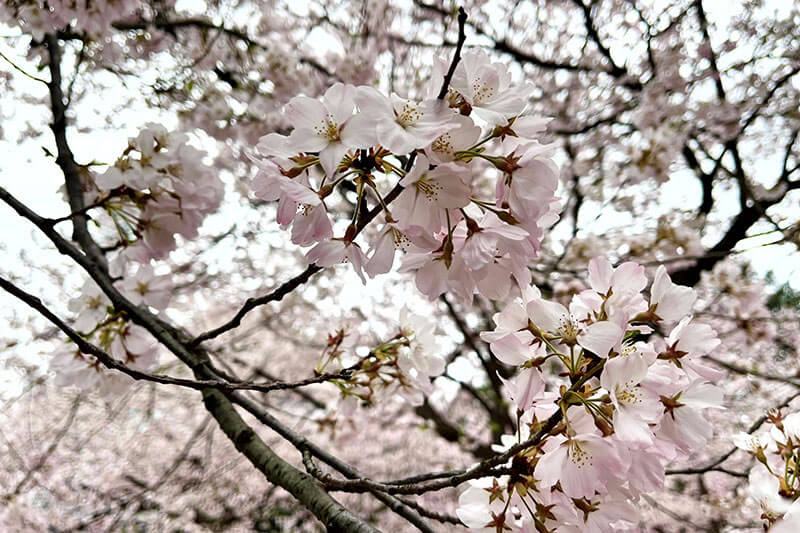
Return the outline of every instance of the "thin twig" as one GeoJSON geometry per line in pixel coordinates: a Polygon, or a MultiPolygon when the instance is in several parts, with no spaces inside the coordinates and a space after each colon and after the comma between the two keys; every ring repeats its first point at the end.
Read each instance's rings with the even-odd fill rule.
{"type": "Polygon", "coordinates": [[[450,84],[456,68],[461,58],[461,53],[463,45],[466,39],[465,26],[467,19],[467,14],[463,8],[464,7],[459,7],[458,14],[459,33],[455,51],[447,73],[444,77],[441,89],[437,97],[438,100],[443,100],[447,94],[448,90],[450,84]]]}
{"type": "Polygon", "coordinates": [[[4,59],[7,62],[15,69],[27,77],[35,81],[40,82],[46,85],[49,83],[45,80],[35,76],[27,72],[19,66],[13,62],[10,58],[1,52],[0,53],[0,58],[4,59]]]}
{"type": "Polygon", "coordinates": [[[144,380],[166,385],[180,386],[197,390],[216,389],[225,391],[242,390],[248,390],[265,393],[277,390],[284,390],[293,389],[334,380],[345,380],[350,378],[357,367],[349,367],[335,373],[325,373],[309,378],[293,382],[286,382],[262,383],[245,381],[241,382],[232,382],[220,380],[196,380],[177,378],[160,374],[154,374],[133,369],[114,358],[103,350],[86,340],[45,306],[40,299],[28,293],[0,276],[0,287],[16,297],[37,311],[65,333],[75,343],[82,353],[94,356],[102,364],[108,368],[122,372],[135,380],[144,380]]]}
{"type": "MultiPolygon", "coordinates": [[[[678,475],[703,474],[715,470],[722,471],[729,474],[729,471],[717,468],[735,453],[739,448],[733,446],[729,451],[707,465],[706,466],[690,468],[669,470],[665,471],[667,475],[678,475]]],[[[764,424],[769,419],[766,415],[761,417],[753,423],[747,431],[748,434],[752,434],[764,424]]],[[[800,397],[800,392],[796,392],[775,408],[780,409],[786,407],[795,399],[800,397]]]]}
{"type": "MultiPolygon", "coordinates": [[[[426,481],[403,484],[396,481],[384,482],[377,482],[367,478],[351,479],[336,479],[325,473],[321,480],[329,490],[333,490],[356,493],[381,491],[390,494],[420,494],[455,487],[468,480],[485,477],[498,476],[510,473],[506,467],[497,468],[519,453],[536,446],[558,425],[562,418],[562,411],[558,410],[545,421],[536,432],[525,441],[511,447],[503,453],[482,462],[468,469],[454,471],[447,475],[437,474],[437,479],[426,481]]],[[[602,370],[605,361],[600,360],[590,367],[584,375],[572,385],[571,390],[578,390],[587,381],[602,370]]]]}

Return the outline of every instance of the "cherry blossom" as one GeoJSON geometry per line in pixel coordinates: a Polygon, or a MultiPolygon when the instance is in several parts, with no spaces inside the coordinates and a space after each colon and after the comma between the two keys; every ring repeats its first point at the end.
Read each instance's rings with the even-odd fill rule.
{"type": "Polygon", "coordinates": [[[366,262],[366,257],[358,244],[339,239],[332,239],[318,244],[308,252],[308,257],[309,261],[322,267],[330,266],[341,263],[348,262],[352,264],[355,271],[365,284],[366,280],[363,273],[363,266],[366,262]]]}
{"type": "Polygon", "coordinates": [[[74,324],[75,329],[82,332],[89,332],[103,319],[108,315],[108,309],[111,305],[110,301],[97,284],[92,281],[86,281],[81,289],[81,297],[71,299],[68,304],[69,310],[78,314],[74,324]]]}
{"type": "Polygon", "coordinates": [[[432,162],[438,164],[451,162],[455,161],[458,153],[465,151],[477,143],[482,131],[480,127],[475,125],[469,117],[461,115],[457,115],[452,119],[458,126],[445,132],[435,139],[425,150],[426,154],[432,162]]]}
{"type": "Polygon", "coordinates": [[[406,154],[417,148],[423,148],[453,126],[451,122],[453,117],[443,102],[436,100],[428,100],[421,102],[404,99],[394,94],[387,98],[374,88],[362,86],[357,89],[355,99],[363,118],[359,121],[358,126],[362,128],[374,128],[377,143],[397,154],[406,154]]]}
{"type": "Polygon", "coordinates": [[[166,308],[172,295],[173,285],[170,276],[157,276],[151,266],[146,264],[139,266],[135,275],[128,277],[120,283],[122,289],[126,295],[133,303],[138,304],[145,303],[161,310],[166,308]]]}
{"type": "Polygon", "coordinates": [[[651,289],[650,306],[653,312],[662,320],[669,322],[673,322],[688,314],[689,314],[696,297],[691,288],[678,285],[672,283],[668,275],[665,267],[661,264],[656,272],[651,289]]]}
{"type": "Polygon", "coordinates": [[[524,413],[533,407],[544,391],[546,385],[541,373],[538,369],[530,367],[531,368],[523,368],[513,379],[504,381],[508,391],[508,395],[515,405],[518,413],[524,413]]]}
{"type": "Polygon", "coordinates": [[[492,62],[485,52],[477,51],[469,51],[464,54],[461,62],[456,69],[452,82],[452,91],[462,98],[467,102],[478,117],[492,124],[500,124],[505,119],[521,114],[526,104],[527,97],[533,91],[533,84],[512,87],[511,75],[506,66],[500,63],[492,62]]]}
{"type": "Polygon", "coordinates": [[[711,436],[711,428],[705,416],[706,409],[722,409],[722,390],[709,383],[706,373],[696,371],[691,362],[720,344],[710,326],[700,323],[690,327],[690,310],[695,298],[693,290],[673,284],[662,268],[657,271],[649,310],[642,292],[648,284],[644,268],[631,261],[614,268],[605,256],[591,259],[586,276],[590,289],[574,291],[569,306],[543,298],[541,291],[532,286],[494,315],[495,330],[481,334],[499,360],[518,367],[515,377],[503,381],[520,426],[516,435],[503,435],[498,452],[528,441],[538,427],[551,428],[507,464],[521,480],[513,482],[502,478],[484,479],[482,487],[492,482],[492,495],[526,502],[518,513],[500,518],[491,512],[494,497],[471,490],[460,508],[467,525],[514,527],[524,523],[549,524],[553,531],[615,531],[638,522],[634,505],[638,495],[663,488],[666,463],[700,450],[711,436]],[[651,326],[680,319],[664,341],[651,326]],[[685,347],[682,355],[671,360],[660,346],[685,347]],[[546,372],[550,358],[557,362],[557,373],[546,372]],[[641,335],[654,335],[652,343],[636,339],[641,335]],[[553,505],[550,496],[559,494],[566,498],[553,505]],[[559,415],[556,426],[550,421],[559,415]]]}
{"type": "Polygon", "coordinates": [[[550,441],[537,465],[534,474],[543,487],[551,487],[559,482],[564,493],[571,498],[592,498],[596,492],[607,493],[606,484],[623,475],[625,470],[617,449],[609,440],[603,438],[598,430],[582,416],[583,411],[576,411],[573,417],[567,412],[567,418],[575,428],[575,434],[555,438],[550,441]]]}
{"type": "Polygon", "coordinates": [[[470,187],[464,182],[469,179],[461,167],[450,165],[442,165],[429,172],[429,160],[424,156],[419,156],[413,169],[399,183],[405,188],[393,205],[392,211],[402,227],[414,225],[427,229],[431,232],[439,232],[447,223],[446,209],[452,209],[455,217],[456,209],[466,206],[469,202],[470,187]]]}
{"type": "Polygon", "coordinates": [[[345,240],[359,239],[358,246],[368,250],[370,276],[377,276],[392,268],[394,254],[389,242],[412,242],[400,248],[407,253],[400,270],[414,273],[420,290],[432,300],[447,290],[468,301],[476,292],[493,299],[503,299],[532,280],[527,265],[537,256],[546,228],[557,221],[561,203],[554,196],[557,186],[557,168],[552,159],[553,146],[540,144],[535,138],[543,133],[547,120],[523,115],[525,89],[512,85],[504,65],[492,63],[486,54],[470,52],[470,76],[484,76],[488,84],[479,93],[469,93],[469,100],[489,114],[502,112],[506,127],[486,129],[475,123],[465,108],[456,114],[457,91],[448,99],[408,100],[393,94],[388,97],[373,87],[335,84],[320,98],[294,97],[286,107],[292,129],[288,136],[272,133],[261,138],[252,159],[258,171],[252,181],[254,195],[268,201],[278,201],[278,223],[285,227],[292,225],[292,241],[298,245],[315,247],[334,238],[336,212],[326,198],[349,185],[359,207],[353,215],[362,216],[374,197],[373,209],[383,209],[388,231],[348,235],[345,240]],[[388,179],[400,192],[390,205],[385,204],[380,194],[388,179]],[[495,198],[485,198],[486,187],[478,182],[490,175],[495,183],[495,198]]]}
{"type": "Polygon", "coordinates": [[[0,530],[193,529],[197,527],[315,529],[310,511],[329,527],[348,530],[365,515],[381,530],[405,531],[401,518],[371,505],[372,494],[411,520],[453,522],[448,477],[461,477],[491,452],[507,456],[470,480],[455,515],[475,530],[541,533],[686,529],[729,529],[798,530],[800,420],[796,396],[800,331],[790,260],[799,236],[793,203],[798,188],[796,57],[783,52],[795,37],[797,9],[753,3],[731,13],[709,1],[662,9],[657,3],[531,2],[468,2],[457,13],[449,3],[274,3],[125,0],[15,0],[0,3],[2,32],[0,138],[8,168],[24,168],[0,193],[33,238],[12,223],[2,287],[29,297],[4,308],[0,460],[0,530]],[[423,487],[407,507],[386,490],[328,501],[328,492],[364,492],[364,485],[409,476],[425,481],[386,485],[423,487]],[[152,383],[129,391],[134,381],[63,340],[82,338],[152,383]],[[350,269],[378,280],[355,294],[339,274],[350,269]],[[264,446],[288,461],[278,472],[251,451],[264,446]],[[198,388],[215,420],[198,428],[198,388]],[[346,325],[330,332],[337,311],[347,314],[346,325]],[[262,472],[280,489],[264,494],[262,472]],[[238,427],[217,410],[244,415],[238,427]],[[107,143],[122,143],[117,154],[103,151],[107,143]],[[417,315],[396,308],[418,302],[417,315]],[[60,186],[59,202],[42,197],[60,186]],[[162,343],[172,353],[160,368],[162,343]],[[41,264],[55,248],[62,259],[41,264]],[[721,411],[724,391],[734,411],[721,411]],[[47,160],[40,174],[32,154],[47,160]]]}
{"type": "Polygon", "coordinates": [[[331,86],[320,100],[302,96],[295,97],[286,105],[286,116],[296,127],[285,141],[277,134],[270,134],[262,141],[262,148],[283,141],[281,150],[274,151],[266,150],[266,154],[277,155],[286,150],[298,154],[302,152],[318,152],[320,163],[327,176],[332,176],[336,173],[338,165],[348,149],[368,146],[374,143],[373,137],[363,131],[355,121],[349,121],[353,116],[356,90],[354,86],[338,83],[331,86]]]}
{"type": "Polygon", "coordinates": [[[440,352],[441,351],[434,335],[435,325],[421,316],[411,314],[404,307],[400,314],[399,325],[402,336],[407,340],[407,344],[400,348],[398,356],[398,363],[401,369],[408,374],[411,369],[427,377],[441,374],[445,367],[445,361],[440,352]]]}
{"type": "Polygon", "coordinates": [[[601,386],[608,391],[614,409],[613,423],[617,437],[621,440],[646,444],[652,443],[653,435],[649,427],[649,423],[657,423],[660,419],[663,412],[663,406],[656,395],[641,386],[641,382],[647,374],[648,364],[640,358],[628,357],[619,357],[609,361],[605,366],[601,379],[601,386]]]}

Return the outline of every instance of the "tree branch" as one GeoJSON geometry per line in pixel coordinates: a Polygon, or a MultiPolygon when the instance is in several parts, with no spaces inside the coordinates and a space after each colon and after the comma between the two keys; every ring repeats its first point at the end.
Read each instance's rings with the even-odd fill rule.
{"type": "Polygon", "coordinates": [[[446,296],[442,295],[441,299],[445,304],[449,315],[461,333],[464,338],[464,342],[477,356],[483,367],[493,391],[493,398],[487,399],[491,408],[488,412],[490,418],[501,426],[494,433],[493,437],[496,441],[502,433],[504,429],[513,430],[515,425],[507,409],[502,403],[502,382],[497,372],[508,373],[506,369],[489,354],[485,354],[478,346],[478,342],[474,334],[469,328],[455,308],[446,296]]]}
{"type": "Polygon", "coordinates": [[[467,19],[467,14],[462,7],[459,7],[458,14],[458,38],[455,51],[448,70],[444,77],[440,91],[437,97],[438,100],[443,100],[447,94],[448,90],[450,84],[456,68],[461,58],[461,53],[463,45],[466,39],[465,26],[467,19]]]}
{"type": "Polygon", "coordinates": [[[724,102],[726,99],[726,93],[721,78],[721,74],[717,64],[716,56],[713,50],[708,29],[708,22],[705,11],[702,4],[702,0],[696,0],[694,4],[697,10],[703,39],[708,49],[708,59],[710,63],[717,93],[719,100],[724,102]]]}
{"type": "Polygon", "coordinates": [[[573,0],[574,4],[581,9],[584,19],[584,23],[587,33],[587,37],[593,41],[603,56],[608,60],[610,67],[609,74],[616,78],[624,78],[623,85],[637,91],[643,88],[642,83],[630,75],[627,69],[616,64],[608,47],[601,40],[593,17],[591,11],[591,5],[587,5],[581,0],[573,0]]]}
{"type": "Polygon", "coordinates": [[[221,428],[235,446],[259,471],[263,472],[268,480],[284,488],[290,493],[324,523],[329,533],[376,533],[380,531],[358,518],[332,498],[316,481],[312,476],[297,469],[282,459],[267,446],[244,421],[234,408],[230,400],[218,391],[206,389],[202,394],[207,409],[217,420],[221,428]]]}
{"type": "Polygon", "coordinates": [[[56,162],[63,172],[70,209],[76,215],[72,217],[73,231],[72,239],[77,242],[88,256],[99,265],[106,266],[105,256],[93,239],[88,230],[87,222],[88,218],[84,212],[85,207],[83,186],[79,169],[67,140],[66,134],[67,124],[65,99],[61,85],[62,81],[61,68],[62,51],[57,37],[51,33],[45,36],[48,53],[48,67],[52,80],[47,84],[49,92],[53,117],[53,122],[50,126],[55,138],[57,150],[56,162]]]}
{"type": "Polygon", "coordinates": [[[211,388],[223,391],[246,390],[264,393],[280,390],[290,390],[334,380],[348,380],[357,368],[357,364],[335,373],[324,373],[307,379],[291,382],[260,383],[248,381],[228,381],[219,379],[201,380],[193,380],[173,377],[161,374],[154,374],[133,369],[114,358],[103,350],[86,340],[45,306],[40,299],[19,288],[9,281],[0,276],[0,287],[15,296],[45,317],[67,335],[78,347],[82,353],[94,356],[101,364],[110,369],[120,371],[135,380],[148,381],[165,385],[178,386],[200,391],[211,388]]]}
{"type": "MultiPolygon", "coordinates": [[[[277,456],[255,433],[236,412],[230,399],[219,391],[206,388],[202,392],[206,406],[222,429],[251,463],[259,469],[269,481],[286,489],[328,527],[329,531],[354,532],[373,532],[378,531],[352,514],[324,491],[312,478],[296,469],[277,456]]],[[[115,307],[128,313],[132,320],[146,329],[169,350],[191,368],[197,379],[219,380],[219,376],[212,366],[207,354],[201,350],[193,351],[187,348],[188,340],[186,334],[155,316],[146,309],[136,306],[119,293],[106,271],[86,256],[82,254],[48,224],[47,220],[38,215],[0,187],[0,198],[12,207],[17,213],[34,223],[55,245],[60,252],[72,258],[96,281],[115,307]]]]}
{"type": "MultiPolygon", "coordinates": [[[[221,25],[214,24],[211,20],[199,17],[192,17],[177,19],[164,19],[157,17],[153,20],[119,21],[112,23],[113,27],[121,31],[140,30],[145,30],[149,28],[155,28],[162,30],[176,38],[175,30],[182,28],[195,28],[205,30],[214,30],[234,38],[244,43],[248,46],[268,51],[272,49],[266,44],[258,41],[249,35],[246,31],[221,25]]],[[[315,60],[310,58],[301,57],[299,61],[314,68],[324,75],[335,79],[336,75],[315,60]]]]}
{"type": "MultiPolygon", "coordinates": [[[[535,433],[525,441],[514,445],[504,452],[482,462],[468,469],[435,474],[435,479],[428,476],[420,476],[423,481],[403,482],[395,481],[377,482],[367,478],[348,479],[344,480],[336,479],[325,475],[323,480],[327,486],[333,490],[359,493],[379,491],[391,494],[420,494],[455,487],[466,481],[483,477],[504,475],[510,473],[507,468],[496,468],[506,462],[520,452],[527,450],[536,446],[558,425],[562,418],[562,411],[559,409],[544,422],[535,433]]],[[[582,377],[573,384],[570,389],[574,391],[580,389],[588,380],[601,371],[604,365],[604,359],[593,364],[582,377]]]]}

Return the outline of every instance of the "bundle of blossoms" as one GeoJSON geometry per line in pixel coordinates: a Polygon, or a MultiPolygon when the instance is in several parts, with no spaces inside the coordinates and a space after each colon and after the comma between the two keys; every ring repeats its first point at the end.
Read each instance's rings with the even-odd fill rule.
{"type": "Polygon", "coordinates": [[[499,361],[518,367],[518,374],[507,382],[508,395],[515,408],[518,425],[517,435],[505,435],[497,452],[513,452],[502,476],[474,479],[460,496],[457,514],[466,526],[483,531],[610,532],[632,527],[639,519],[635,505],[642,494],[663,487],[666,463],[680,459],[700,450],[712,433],[702,413],[707,408],[721,408],[722,391],[711,383],[720,376],[700,360],[720,343],[711,327],[694,323],[688,314],[696,297],[691,289],[673,284],[663,266],[657,270],[648,299],[641,294],[648,282],[643,266],[628,261],[614,269],[605,257],[594,258],[589,265],[590,288],[574,296],[567,310],[562,304],[544,299],[534,286],[494,316],[495,330],[481,334],[499,361]]]}
{"type": "Polygon", "coordinates": [[[330,336],[316,371],[317,375],[336,366],[337,371],[346,373],[348,379],[332,381],[341,391],[342,400],[336,408],[346,417],[360,405],[374,406],[387,399],[399,398],[413,405],[422,405],[426,396],[435,391],[430,379],[443,374],[447,363],[435,334],[435,324],[426,317],[413,314],[403,307],[400,312],[396,330],[392,337],[373,346],[365,356],[358,357],[348,352],[355,351],[358,340],[357,334],[342,327],[330,336]]]}
{"type": "MultiPolygon", "coordinates": [[[[223,184],[217,175],[202,163],[205,153],[189,145],[186,134],[171,132],[158,124],[147,124],[128,144],[121,156],[101,173],[92,173],[90,183],[84,192],[86,210],[106,227],[113,227],[116,241],[108,255],[110,273],[119,279],[114,286],[133,303],[161,311],[167,309],[174,285],[169,274],[156,274],[152,261],[165,258],[177,247],[176,234],[187,240],[197,238],[199,228],[207,216],[217,209],[223,197],[223,184]]],[[[77,296],[69,301],[69,309],[78,315],[73,326],[87,340],[92,341],[119,361],[136,370],[146,371],[156,367],[158,360],[158,344],[143,327],[131,323],[125,313],[118,312],[94,281],[87,281],[77,296]]],[[[123,374],[106,371],[96,357],[82,352],[70,341],[55,353],[50,363],[59,384],[111,394],[128,387],[133,381],[123,374]]]]}
{"type": "MultiPolygon", "coordinates": [[[[418,289],[432,299],[448,291],[468,300],[477,292],[490,299],[505,299],[515,282],[526,286],[531,280],[527,265],[537,256],[544,229],[556,221],[561,204],[554,196],[558,182],[551,146],[536,141],[548,121],[523,114],[532,86],[512,86],[506,65],[491,62],[486,53],[468,52],[456,68],[447,95],[417,101],[383,94],[371,87],[335,84],[318,100],[299,95],[286,105],[286,116],[295,129],[287,136],[271,133],[260,140],[254,160],[260,170],[253,180],[254,193],[261,199],[279,202],[277,220],[282,227],[292,227],[292,242],[301,246],[312,246],[306,257],[321,268],[348,261],[362,280],[390,271],[398,248],[407,252],[401,271],[414,273],[418,289]],[[384,225],[364,238],[359,233],[379,212],[384,225]],[[343,197],[351,200],[347,217],[332,208],[343,197]]],[[[434,77],[434,87],[440,84],[441,75],[434,77]]]]}
{"type": "Polygon", "coordinates": [[[756,434],[740,433],[733,436],[735,446],[751,455],[757,462],[750,472],[748,478],[748,490],[751,497],[759,503],[762,513],[761,517],[771,533],[793,533],[800,530],[800,473],[797,468],[800,463],[800,413],[795,412],[785,416],[778,410],[772,410],[767,415],[768,430],[756,434]]]}
{"type": "Polygon", "coordinates": [[[199,228],[206,216],[216,210],[220,204],[224,193],[223,184],[217,175],[202,162],[205,153],[189,145],[186,134],[170,132],[161,124],[147,124],[135,138],[131,138],[122,155],[102,173],[92,177],[96,189],[87,193],[86,204],[102,208],[109,216],[124,247],[124,258],[146,263],[151,259],[160,259],[176,248],[176,233],[187,239],[197,238],[199,228]]]}

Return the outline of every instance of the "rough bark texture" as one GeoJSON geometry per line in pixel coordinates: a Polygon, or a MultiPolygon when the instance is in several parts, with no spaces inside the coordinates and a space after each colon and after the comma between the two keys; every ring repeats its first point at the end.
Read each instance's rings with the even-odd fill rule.
{"type": "Polygon", "coordinates": [[[215,418],[224,432],[242,454],[273,483],[287,490],[324,523],[329,532],[375,533],[379,531],[366,523],[348,511],[335,500],[309,475],[295,468],[275,454],[254,432],[238,414],[229,400],[218,391],[206,390],[203,394],[204,402],[208,410],[215,418]]]}

